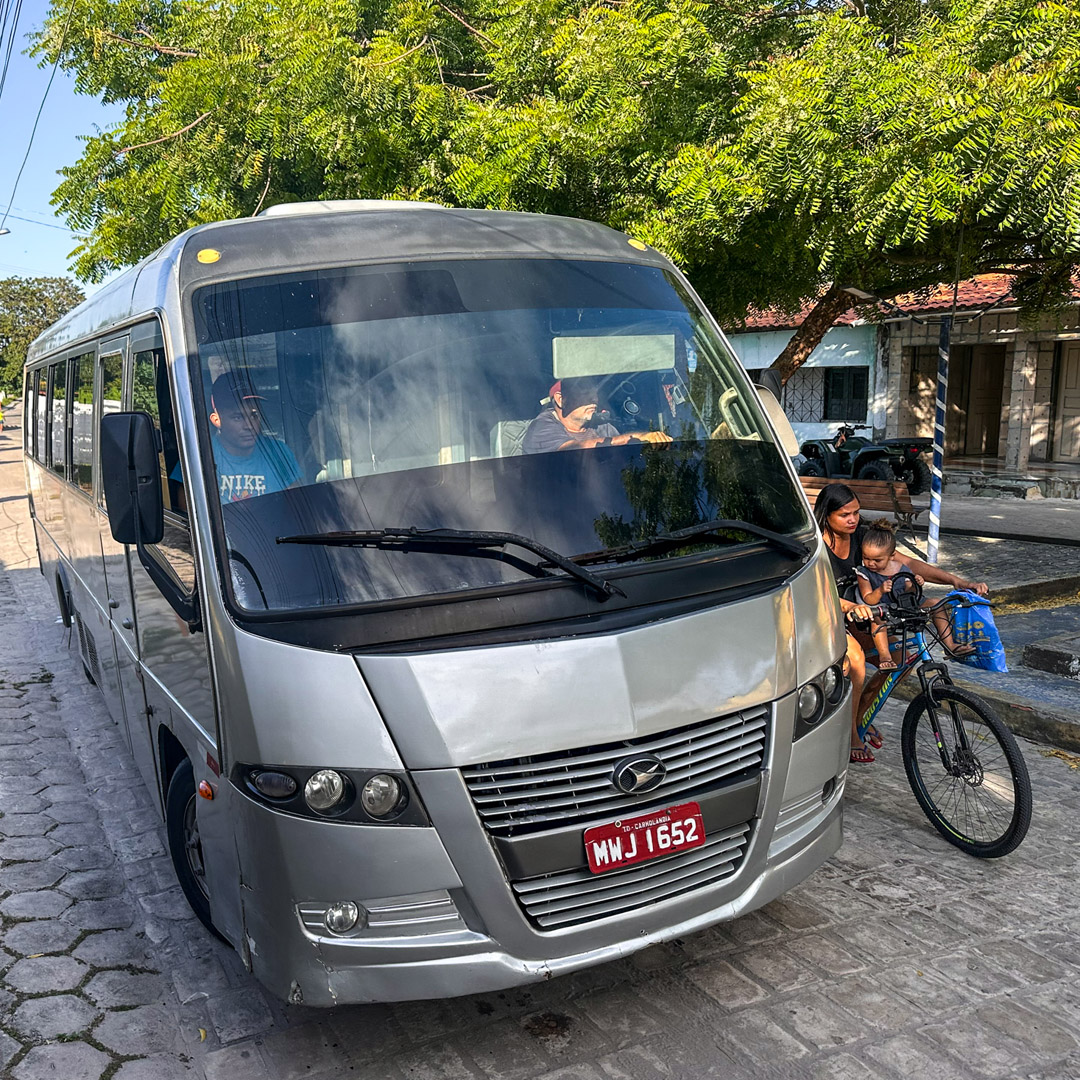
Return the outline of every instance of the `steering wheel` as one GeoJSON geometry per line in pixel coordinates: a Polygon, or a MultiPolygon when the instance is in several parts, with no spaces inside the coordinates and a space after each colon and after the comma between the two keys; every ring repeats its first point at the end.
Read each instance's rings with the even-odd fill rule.
{"type": "Polygon", "coordinates": [[[911,571],[904,569],[893,576],[891,593],[893,606],[906,613],[917,611],[920,607],[923,597],[923,589],[916,577],[911,571]],[[903,586],[898,591],[898,587],[903,580],[903,586]]]}

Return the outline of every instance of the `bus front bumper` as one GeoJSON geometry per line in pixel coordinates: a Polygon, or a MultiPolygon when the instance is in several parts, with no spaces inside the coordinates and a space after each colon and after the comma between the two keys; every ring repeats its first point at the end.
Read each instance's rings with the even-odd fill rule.
{"type": "MultiPolygon", "coordinates": [[[[813,814],[801,817],[797,845],[782,837],[773,838],[764,869],[752,880],[745,881],[737,899],[653,931],[588,950],[536,959],[511,955],[491,937],[468,927],[468,902],[463,890],[448,889],[444,896],[460,899],[463,906],[455,922],[445,899],[437,903],[432,893],[420,893],[421,901],[444,912],[445,931],[416,917],[410,921],[430,932],[379,936],[334,937],[305,925],[300,904],[287,914],[281,905],[273,905],[276,917],[258,927],[250,925],[241,952],[258,979],[283,1000],[315,1006],[452,997],[494,991],[536,982],[623,957],[657,943],[684,936],[764,906],[806,878],[838,849],[842,841],[842,779],[832,797],[813,814]]],[[[551,935],[551,952],[559,953],[558,935],[551,935]]]]}

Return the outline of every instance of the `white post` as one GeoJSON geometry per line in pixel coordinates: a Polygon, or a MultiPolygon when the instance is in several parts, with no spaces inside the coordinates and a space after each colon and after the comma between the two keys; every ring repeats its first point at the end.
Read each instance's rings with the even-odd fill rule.
{"type": "Polygon", "coordinates": [[[946,419],[946,407],[952,316],[946,316],[942,321],[939,338],[937,391],[934,426],[931,494],[928,531],[927,562],[936,566],[938,559],[941,499],[943,480],[943,459],[946,419]]]}

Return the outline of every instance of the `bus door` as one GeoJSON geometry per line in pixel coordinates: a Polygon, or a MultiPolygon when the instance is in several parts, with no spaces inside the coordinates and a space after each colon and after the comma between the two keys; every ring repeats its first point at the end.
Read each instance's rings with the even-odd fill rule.
{"type": "MultiPolygon", "coordinates": [[[[219,756],[216,719],[209,665],[207,634],[192,630],[176,613],[140,563],[136,551],[128,551],[139,658],[150,732],[156,733],[162,724],[174,731],[188,749],[195,741],[217,760],[219,756]]],[[[185,594],[195,589],[195,562],[186,495],[186,483],[180,461],[179,443],[162,334],[156,322],[131,331],[132,409],[149,412],[157,429],[165,524],[163,539],[147,551],[178,583],[185,594]]],[[[148,783],[160,790],[150,756],[148,783]]],[[[159,749],[156,738],[149,738],[148,752],[155,756],[159,749]]],[[[144,757],[135,755],[145,773],[144,757]]]]}
{"type": "MultiPolygon", "coordinates": [[[[136,738],[132,733],[142,731],[146,725],[146,705],[139,676],[135,614],[126,546],[113,540],[108,522],[104,491],[98,482],[98,540],[110,628],[111,672],[106,674],[104,661],[101,687],[114,717],[123,727],[130,751],[137,757],[147,742],[146,737],[136,738]]],[[[123,394],[127,341],[127,336],[106,343],[99,352],[98,375],[100,416],[124,409],[123,394]]]]}

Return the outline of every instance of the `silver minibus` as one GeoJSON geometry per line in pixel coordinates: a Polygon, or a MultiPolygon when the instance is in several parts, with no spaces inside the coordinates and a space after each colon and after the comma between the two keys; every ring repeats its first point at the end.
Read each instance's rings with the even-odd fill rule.
{"type": "Polygon", "coordinates": [[[755,390],[687,279],[660,253],[618,231],[577,220],[398,201],[280,205],[254,218],[195,227],[116,279],[41,335],[29,350],[25,381],[27,478],[40,561],[89,678],[98,686],[163,817],[178,880],[196,915],[280,998],[315,1006],[470,994],[550,978],[739,916],[801,882],[840,845],[851,694],[843,674],[844,630],[826,554],[789,461],[791,431],[769,392],[755,390]]]}

